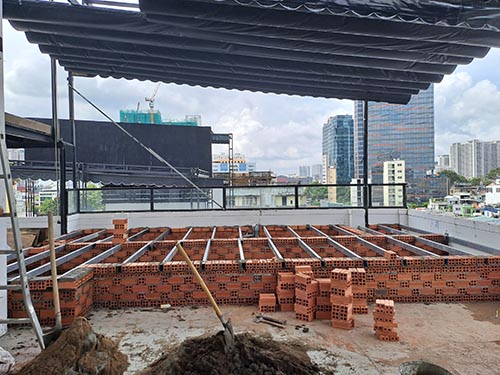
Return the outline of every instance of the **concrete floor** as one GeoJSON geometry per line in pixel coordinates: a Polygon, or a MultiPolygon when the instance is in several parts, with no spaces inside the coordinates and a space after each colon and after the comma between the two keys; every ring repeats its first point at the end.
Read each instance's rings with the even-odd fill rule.
{"type": "MultiPolygon", "coordinates": [[[[399,324],[400,343],[378,341],[374,335],[371,315],[355,315],[355,328],[351,331],[332,329],[327,321],[317,321],[306,323],[295,320],[293,313],[276,313],[271,315],[289,322],[284,330],[252,321],[257,307],[222,306],[223,311],[230,316],[237,332],[249,331],[257,335],[270,334],[277,340],[297,339],[311,347],[310,356],[327,368],[326,374],[398,374],[398,366],[405,361],[422,360],[437,364],[457,375],[498,375],[500,371],[500,320],[497,316],[500,302],[452,304],[396,304],[396,319],[399,324]],[[307,324],[309,332],[305,333],[296,329],[296,325],[307,324]]],[[[89,317],[95,331],[120,341],[120,349],[129,356],[131,364],[127,374],[133,374],[160,357],[166,348],[177,344],[185,338],[214,333],[219,329],[218,319],[209,307],[192,308],[185,307],[166,310],[101,310],[92,312],[89,317]]],[[[24,363],[37,354],[38,348],[31,331],[27,329],[11,329],[0,341],[0,346],[12,353],[18,364],[24,363]]]]}

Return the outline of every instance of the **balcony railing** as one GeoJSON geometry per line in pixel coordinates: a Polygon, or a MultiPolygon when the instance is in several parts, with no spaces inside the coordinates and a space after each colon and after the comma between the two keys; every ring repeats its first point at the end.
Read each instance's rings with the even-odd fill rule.
{"type": "MultiPolygon", "coordinates": [[[[68,214],[99,212],[148,211],[181,211],[204,210],[299,209],[364,208],[363,197],[363,185],[332,184],[328,185],[280,185],[258,186],[243,186],[208,188],[197,189],[188,187],[111,187],[84,189],[68,189],[68,214]]],[[[398,184],[368,184],[368,208],[406,208],[406,183],[398,184]],[[394,202],[394,198],[388,199],[389,188],[399,187],[402,191],[402,197],[394,202]]]]}

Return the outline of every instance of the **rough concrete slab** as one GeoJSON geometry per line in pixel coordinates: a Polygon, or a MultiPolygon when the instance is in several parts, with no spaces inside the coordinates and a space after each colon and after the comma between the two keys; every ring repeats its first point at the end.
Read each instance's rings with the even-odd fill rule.
{"type": "MultiPolygon", "coordinates": [[[[285,330],[260,323],[254,323],[253,319],[257,309],[253,306],[240,307],[222,306],[223,311],[230,316],[237,332],[250,332],[256,335],[267,333],[277,340],[298,339],[311,347],[309,354],[314,361],[324,365],[326,374],[398,374],[398,366],[405,361],[422,360],[437,364],[457,375],[496,375],[500,366],[500,318],[496,318],[496,312],[500,307],[496,302],[461,304],[396,304],[396,319],[399,324],[400,342],[379,342],[374,335],[371,315],[355,315],[355,327],[351,332],[330,328],[328,321],[301,322],[294,319],[293,313],[277,313],[269,315],[288,321],[285,330]],[[310,329],[305,333],[295,327],[304,325],[310,329]]],[[[120,341],[120,349],[129,356],[131,364],[127,374],[133,374],[159,358],[166,349],[177,344],[186,338],[215,333],[220,329],[220,324],[212,310],[207,307],[193,308],[185,307],[166,310],[95,310],[89,317],[95,331],[120,341]]],[[[11,329],[6,336],[0,338],[0,345],[14,355],[18,364],[24,363],[37,354],[38,350],[33,333],[27,329],[11,329]]]]}

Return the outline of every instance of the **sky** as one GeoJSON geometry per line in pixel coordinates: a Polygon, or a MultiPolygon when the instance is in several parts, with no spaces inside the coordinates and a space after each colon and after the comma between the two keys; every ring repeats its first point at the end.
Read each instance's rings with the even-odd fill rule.
{"type": "MultiPolygon", "coordinates": [[[[245,91],[205,88],[171,84],[161,84],[155,100],[155,108],[161,111],[164,119],[183,119],[185,115],[202,115],[203,126],[211,126],[215,133],[233,133],[234,151],[245,155],[247,160],[257,162],[257,170],[270,170],[282,174],[298,173],[300,165],[321,164],[321,150],[322,126],[331,115],[353,114],[354,106],[352,101],[256,93],[245,91]]],[[[492,49],[485,58],[475,60],[467,66],[459,66],[453,74],[446,76],[441,83],[435,85],[435,142],[436,156],[449,153],[449,144],[473,139],[488,140],[500,140],[500,49],[492,49]]],[[[39,51],[37,46],[28,43],[23,33],[13,30],[8,23],[3,22],[4,50],[5,107],[7,112],[26,117],[51,117],[50,58],[39,51]]],[[[148,104],[144,99],[153,93],[156,83],[146,82],[96,78],[75,78],[75,87],[115,120],[119,120],[119,109],[136,109],[139,102],[142,109],[147,109],[148,104]]],[[[59,118],[67,118],[68,111],[66,73],[61,67],[58,71],[59,118]]],[[[75,101],[76,119],[106,120],[98,112],[76,96],[75,101]]],[[[213,153],[226,152],[226,146],[214,146],[213,153]]]]}

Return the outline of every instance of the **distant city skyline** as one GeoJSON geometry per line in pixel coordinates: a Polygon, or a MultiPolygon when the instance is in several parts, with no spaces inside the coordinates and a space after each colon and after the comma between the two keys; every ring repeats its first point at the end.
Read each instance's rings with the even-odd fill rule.
{"type": "MultiPolygon", "coordinates": [[[[201,114],[204,126],[211,126],[215,133],[234,133],[234,150],[246,155],[248,159],[256,162],[260,170],[271,170],[279,174],[297,173],[300,165],[321,164],[321,148],[322,126],[328,117],[338,114],[353,114],[353,101],[257,93],[233,90],[205,88],[163,83],[155,100],[155,106],[167,118],[183,118],[188,114],[201,114]]],[[[500,139],[500,126],[495,126],[498,122],[498,110],[500,103],[500,49],[494,47],[484,59],[476,59],[469,65],[457,67],[456,71],[435,86],[435,125],[436,155],[449,154],[449,146],[456,142],[464,142],[475,138],[485,141],[500,139]]],[[[50,59],[41,53],[36,45],[28,43],[24,34],[13,29],[6,21],[3,34],[5,67],[5,103],[7,112],[26,117],[49,117],[51,113],[50,92],[50,59]]],[[[117,121],[120,109],[137,107],[138,100],[145,106],[144,97],[151,95],[156,84],[148,81],[143,82],[100,78],[84,78],[76,77],[74,86],[117,121]]],[[[60,118],[68,118],[66,72],[59,67],[59,106],[60,118]]],[[[103,120],[103,117],[81,99],[76,97],[75,107],[77,119],[103,120]]]]}

